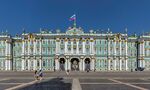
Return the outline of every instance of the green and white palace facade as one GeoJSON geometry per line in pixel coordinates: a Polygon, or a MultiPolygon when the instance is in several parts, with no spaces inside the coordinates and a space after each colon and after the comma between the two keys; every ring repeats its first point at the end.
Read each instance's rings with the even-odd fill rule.
{"type": "Polygon", "coordinates": [[[146,71],[147,70],[150,70],[150,34],[145,34],[138,36],[134,35],[132,36],[128,36],[127,33],[113,33],[108,30],[104,33],[105,32],[97,32],[93,30],[91,30],[88,32],[84,32],[82,28],[70,27],[65,31],[67,32],[62,32],[59,30],[56,30],[55,34],[47,30],[42,30],[41,29],[39,33],[27,33],[23,32],[20,36],[12,36],[6,33],[1,34],[0,37],[0,70],[6,70],[29,71],[41,69],[47,71],[57,71],[62,70],[83,71],[87,70],[96,71],[128,71],[135,70],[136,67],[144,67],[146,71]]]}

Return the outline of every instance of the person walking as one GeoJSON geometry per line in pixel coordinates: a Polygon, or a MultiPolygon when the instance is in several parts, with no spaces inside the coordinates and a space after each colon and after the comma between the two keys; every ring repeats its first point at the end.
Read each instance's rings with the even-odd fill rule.
{"type": "Polygon", "coordinates": [[[38,74],[39,74],[39,77],[41,81],[43,78],[43,73],[41,69],[38,74]]]}
{"type": "Polygon", "coordinates": [[[38,72],[39,71],[35,70],[34,75],[35,80],[38,80],[39,76],[38,77],[38,72]]]}
{"type": "Polygon", "coordinates": [[[67,69],[66,74],[69,75],[69,70],[68,71],[67,69]]]}

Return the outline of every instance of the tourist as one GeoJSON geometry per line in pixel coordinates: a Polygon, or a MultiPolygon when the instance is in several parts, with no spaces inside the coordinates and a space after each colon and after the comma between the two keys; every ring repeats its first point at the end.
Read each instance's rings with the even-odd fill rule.
{"type": "Polygon", "coordinates": [[[38,74],[38,75],[41,81],[43,78],[43,73],[41,69],[38,74]]]}
{"type": "Polygon", "coordinates": [[[68,71],[67,69],[66,74],[69,75],[69,70],[68,71]]]}
{"type": "Polygon", "coordinates": [[[37,70],[35,70],[34,75],[35,80],[38,80],[39,76],[37,70]]]}

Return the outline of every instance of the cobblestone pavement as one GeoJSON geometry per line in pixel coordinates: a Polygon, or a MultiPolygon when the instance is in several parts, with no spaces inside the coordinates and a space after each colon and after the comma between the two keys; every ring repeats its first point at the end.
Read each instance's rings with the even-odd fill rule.
{"type": "Polygon", "coordinates": [[[109,73],[104,72],[102,73],[98,72],[94,73],[90,72],[91,73],[79,72],[71,72],[70,75],[66,75],[66,73],[64,72],[50,72],[50,74],[47,72],[44,73],[44,78],[42,81],[38,81],[34,80],[33,76],[33,72],[0,72],[0,90],[15,90],[13,89],[20,90],[77,90],[75,89],[82,90],[150,90],[150,76],[148,76],[150,72],[141,72],[146,74],[142,74],[138,72],[132,73],[126,72],[122,72],[125,74],[121,74],[121,72],[111,72],[109,73]],[[75,79],[75,83],[74,81],[75,79]]]}

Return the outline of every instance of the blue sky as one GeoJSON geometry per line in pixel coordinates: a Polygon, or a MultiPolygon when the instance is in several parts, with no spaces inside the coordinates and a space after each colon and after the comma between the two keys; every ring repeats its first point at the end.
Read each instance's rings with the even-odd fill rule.
{"type": "Polygon", "coordinates": [[[77,22],[77,26],[79,26],[83,28],[85,32],[87,32],[91,29],[95,30],[100,29],[107,30],[107,28],[109,28],[114,32],[124,32],[124,28],[128,28],[128,33],[131,34],[135,33],[139,34],[143,32],[149,32],[150,30],[150,0],[0,0],[0,31],[5,31],[7,28],[7,30],[10,34],[14,35],[17,33],[21,34],[20,33],[24,30],[21,29],[25,28],[27,33],[28,32],[39,32],[40,27],[41,28],[46,28],[53,31],[57,29],[61,29],[62,32],[65,32],[68,27],[72,25],[73,22],[69,22],[69,17],[73,15],[74,13],[76,14],[77,22]]]}

